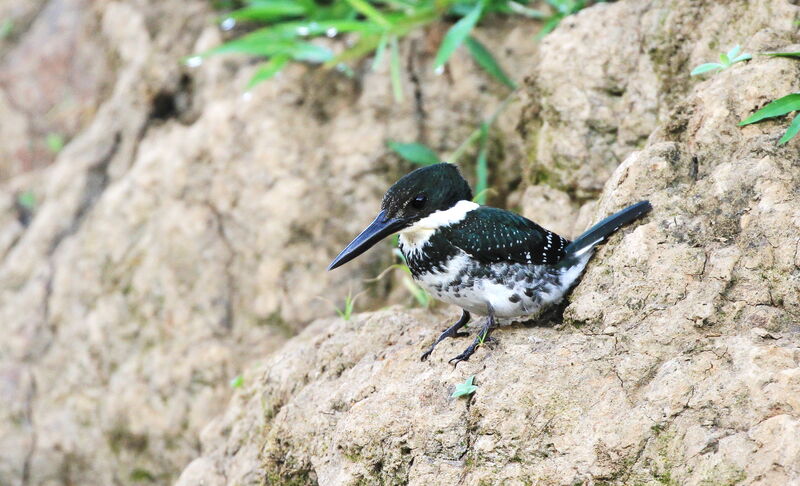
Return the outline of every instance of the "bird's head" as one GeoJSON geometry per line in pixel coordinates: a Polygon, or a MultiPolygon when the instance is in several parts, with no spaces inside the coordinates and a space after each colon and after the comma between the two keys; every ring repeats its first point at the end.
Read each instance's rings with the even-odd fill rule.
{"type": "Polygon", "coordinates": [[[390,187],[383,199],[380,211],[374,221],[355,238],[329,265],[328,270],[336,268],[359,256],[383,238],[409,227],[421,219],[437,211],[446,210],[456,205],[459,201],[472,199],[472,190],[455,165],[447,163],[440,163],[417,169],[403,177],[390,187]]]}

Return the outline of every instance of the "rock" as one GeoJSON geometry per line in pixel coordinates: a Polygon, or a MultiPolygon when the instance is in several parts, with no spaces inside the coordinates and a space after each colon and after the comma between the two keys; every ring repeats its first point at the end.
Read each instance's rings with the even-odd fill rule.
{"type": "Polygon", "coordinates": [[[674,108],[689,92],[696,79],[688,77],[693,66],[716,60],[721,52],[741,43],[745,52],[770,51],[794,44],[792,20],[796,14],[796,7],[782,0],[764,1],[739,0],[726,4],[680,0],[598,4],[566,19],[559,28],[543,40],[537,64],[526,85],[529,102],[521,125],[527,145],[527,179],[535,184],[544,184],[567,192],[582,199],[595,197],[614,169],[631,153],[644,147],[650,134],[660,125],[666,127],[674,113],[674,108]],[[581,30],[590,21],[597,31],[581,30]]]}
{"type": "Polygon", "coordinates": [[[113,83],[111,63],[101,36],[96,35],[99,25],[88,0],[53,0],[45,2],[38,1],[24,2],[28,8],[18,5],[5,7],[6,15],[0,17],[9,22],[10,36],[20,36],[19,40],[5,52],[0,63],[0,98],[6,98],[6,102],[0,101],[0,113],[10,112],[12,117],[25,119],[21,123],[3,116],[3,134],[0,138],[0,180],[33,169],[41,168],[51,163],[55,155],[53,148],[48,148],[46,138],[51,135],[68,141],[89,123],[113,83]]]}
{"type": "MultiPolygon", "coordinates": [[[[181,59],[222,42],[215,15],[206,0],[182,2],[49,0],[38,10],[19,12],[14,37],[2,45],[4,74],[0,96],[0,156],[36,142],[30,117],[62,100],[42,86],[54,82],[59,90],[81,89],[80,117],[61,120],[73,130],[52,165],[26,164],[17,159],[1,170],[0,209],[0,318],[4,333],[0,351],[0,484],[95,484],[170,483],[199,453],[199,431],[223,410],[232,393],[229,383],[248,363],[265,356],[314,319],[335,314],[332,308],[391,263],[388,243],[364,256],[360,263],[330,274],[323,271],[332,258],[372,217],[389,182],[412,167],[388,152],[386,140],[424,141],[443,153],[451,152],[508,94],[460,51],[443,77],[433,74],[430,32],[417,32],[402,42],[406,104],[393,103],[387,66],[376,72],[358,68],[354,79],[335,72],[292,66],[276,79],[243,93],[257,65],[242,57],[210,58],[194,69],[180,64],[181,59]],[[51,67],[34,47],[41,38],[54,59],[51,67]],[[40,96],[21,108],[12,102],[29,90],[40,96]],[[34,194],[34,209],[20,210],[19,194],[34,194]],[[87,76],[86,85],[72,86],[76,69],[87,76]],[[60,73],[56,78],[37,77],[48,66],[60,73]],[[84,66],[87,55],[97,64],[84,66]],[[56,16],[64,7],[70,16],[56,16]],[[68,49],[74,39],[81,47],[68,49]]],[[[525,65],[533,50],[534,22],[497,22],[484,31],[506,65],[525,65]]],[[[372,285],[358,301],[359,308],[386,306],[389,284],[372,285]]],[[[520,177],[516,171],[496,171],[492,183],[504,193],[520,177]]],[[[513,138],[513,126],[493,131],[498,143],[513,138]]],[[[513,166],[518,158],[511,148],[496,157],[513,166]]],[[[202,459],[191,467],[203,471],[202,459]]]]}
{"type": "MultiPolygon", "coordinates": [[[[798,236],[800,230],[800,168],[796,163],[799,140],[776,146],[789,121],[781,119],[739,129],[736,123],[771,100],[800,89],[800,64],[791,60],[760,57],[705,79],[688,78],[688,70],[738,41],[748,50],[797,50],[796,5],[768,0],[721,5],[712,2],[653,0],[645,2],[625,1],[590,8],[565,22],[543,46],[542,57],[562,55],[562,63],[542,61],[530,83],[544,97],[525,111],[532,129],[529,134],[556,189],[574,196],[599,194],[599,200],[579,211],[588,223],[637,200],[649,198],[655,209],[646,219],[623,229],[598,250],[564,312],[562,326],[513,324],[494,333],[497,340],[454,369],[445,362],[468,345],[465,339],[440,343],[429,362],[419,362],[418,355],[455,316],[393,309],[343,320],[318,320],[273,355],[246,371],[247,385],[202,433],[201,456],[178,482],[188,486],[199,471],[232,484],[752,484],[793,484],[800,481],[800,453],[796,439],[800,425],[800,354],[798,236]],[[474,374],[478,391],[468,399],[450,398],[455,386],[474,374]],[[601,57],[582,56],[579,45],[601,57]]],[[[560,198],[560,194],[530,189],[525,196],[534,201],[560,198]]]]}

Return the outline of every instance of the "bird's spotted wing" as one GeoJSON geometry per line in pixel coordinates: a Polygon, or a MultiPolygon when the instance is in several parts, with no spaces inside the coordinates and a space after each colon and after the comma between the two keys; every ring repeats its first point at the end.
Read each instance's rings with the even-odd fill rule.
{"type": "Polygon", "coordinates": [[[555,264],[564,256],[564,249],[570,242],[558,235],[515,213],[490,207],[481,207],[468,213],[462,221],[442,229],[442,236],[448,239],[451,244],[459,248],[481,263],[497,263],[502,262],[526,264],[555,264]]]}

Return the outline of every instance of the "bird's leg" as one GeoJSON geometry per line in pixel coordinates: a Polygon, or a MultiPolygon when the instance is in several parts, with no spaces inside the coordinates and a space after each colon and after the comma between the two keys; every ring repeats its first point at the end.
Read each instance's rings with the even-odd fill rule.
{"type": "Polygon", "coordinates": [[[448,361],[456,365],[461,361],[466,361],[474,353],[477,346],[487,341],[492,330],[496,327],[495,325],[494,308],[489,304],[487,304],[488,309],[488,313],[486,321],[484,325],[471,345],[460,354],[448,361]]]}
{"type": "Polygon", "coordinates": [[[469,335],[465,332],[458,332],[458,330],[467,324],[471,317],[468,311],[464,310],[460,319],[455,324],[443,331],[437,339],[421,357],[421,361],[425,361],[432,352],[436,345],[443,340],[449,337],[460,337],[469,335]]]}

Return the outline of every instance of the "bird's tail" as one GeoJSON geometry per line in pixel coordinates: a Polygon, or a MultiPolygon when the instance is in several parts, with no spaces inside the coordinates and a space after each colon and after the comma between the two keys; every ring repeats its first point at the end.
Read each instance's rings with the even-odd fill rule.
{"type": "Polygon", "coordinates": [[[647,201],[641,201],[626,208],[604,219],[579,236],[565,248],[565,259],[570,259],[579,258],[604,240],[622,226],[632,222],[648,213],[652,208],[651,204],[647,201]]]}

